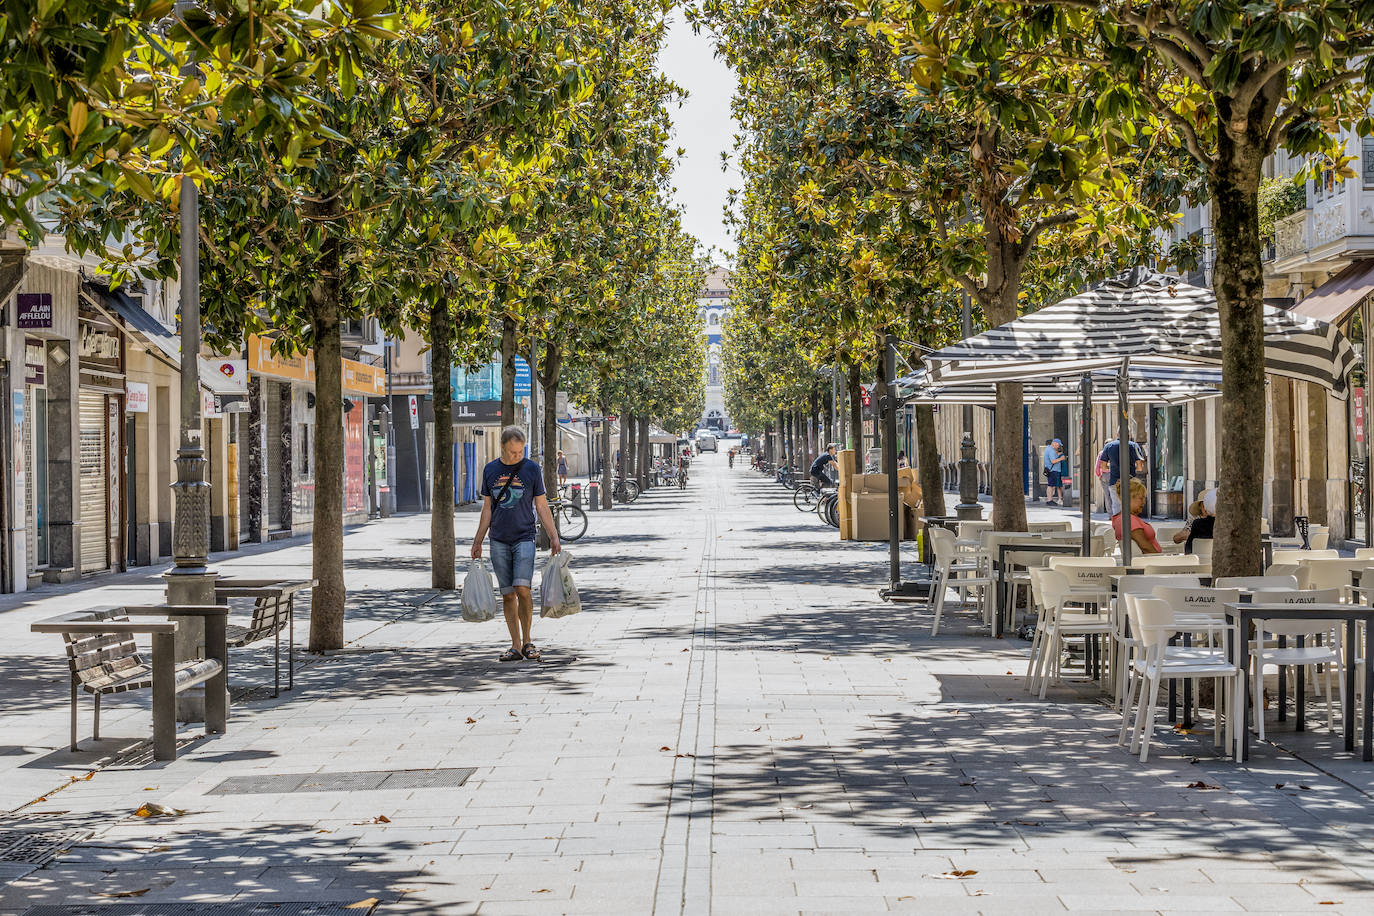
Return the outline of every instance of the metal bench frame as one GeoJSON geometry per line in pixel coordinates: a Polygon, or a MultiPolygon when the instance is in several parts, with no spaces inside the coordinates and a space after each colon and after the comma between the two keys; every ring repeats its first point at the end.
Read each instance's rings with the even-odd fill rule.
{"type": "Polygon", "coordinates": [[[94,695],[95,711],[94,739],[98,741],[101,697],[105,694],[151,688],[153,696],[154,759],[173,760],[176,756],[176,694],[204,682],[207,733],[226,733],[228,716],[228,660],[226,636],[227,606],[142,606],[104,607],[72,612],[31,624],[31,632],[60,634],[65,640],[71,683],[71,751],[78,751],[78,696],[81,688],[94,695]],[[176,662],[175,639],[179,618],[203,617],[206,631],[205,658],[176,662]],[[133,636],[150,635],[152,642],[151,664],[143,661],[133,636]],[[167,619],[142,621],[134,617],[162,617],[167,619]]]}
{"type": "Polygon", "coordinates": [[[270,637],[274,638],[274,699],[280,696],[281,633],[287,630],[288,690],[294,688],[294,601],[297,593],[318,587],[318,580],[255,579],[221,578],[215,582],[215,597],[218,604],[227,605],[233,598],[254,598],[254,604],[251,623],[246,627],[229,624],[227,630],[228,648],[238,648],[252,644],[270,637]]]}

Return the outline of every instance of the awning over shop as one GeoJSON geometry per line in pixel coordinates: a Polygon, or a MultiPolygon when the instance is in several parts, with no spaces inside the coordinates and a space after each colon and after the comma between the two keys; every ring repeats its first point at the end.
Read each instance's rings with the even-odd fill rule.
{"type": "Polygon", "coordinates": [[[114,289],[88,281],[84,285],[88,292],[108,308],[114,311],[125,324],[126,330],[170,359],[174,366],[180,366],[180,339],[146,311],[121,288],[114,289]]]}
{"type": "MultiPolygon", "coordinates": [[[[1190,366],[1179,368],[1137,367],[1132,369],[1129,397],[1132,403],[1157,403],[1174,404],[1220,396],[1221,370],[1207,367],[1190,366]]],[[[996,403],[996,385],[992,382],[950,385],[932,384],[925,369],[896,380],[898,394],[906,403],[966,405],[993,407],[996,403]]],[[[1026,404],[1075,405],[1081,403],[1083,393],[1080,375],[1061,378],[1034,378],[1023,382],[1023,395],[1026,404]]],[[[1091,396],[1096,399],[1116,397],[1116,373],[1100,370],[1088,374],[1092,383],[1091,396]]]]}
{"type": "Polygon", "coordinates": [[[1328,322],[1338,323],[1363,300],[1365,296],[1374,290],[1374,259],[1364,259],[1351,264],[1319,287],[1291,309],[1295,313],[1328,322]]]}

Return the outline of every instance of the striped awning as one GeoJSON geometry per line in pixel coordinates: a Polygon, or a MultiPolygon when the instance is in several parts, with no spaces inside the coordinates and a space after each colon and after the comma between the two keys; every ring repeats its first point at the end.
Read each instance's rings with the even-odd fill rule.
{"type": "MultiPolygon", "coordinates": [[[[1096,370],[1114,370],[1129,356],[1132,367],[1173,369],[1222,364],[1219,311],[1214,293],[1161,274],[1138,269],[1109,280],[1096,289],[1052,305],[925,356],[932,384],[943,385],[999,382],[1078,375],[1096,370]]],[[[1265,372],[1319,385],[1344,398],[1347,393],[1347,374],[1357,359],[1346,337],[1329,323],[1271,306],[1264,306],[1265,372]]]]}
{"type": "MultiPolygon", "coordinates": [[[[1132,367],[1130,372],[1129,401],[1142,404],[1174,404],[1220,396],[1221,370],[1200,366],[1182,368],[1132,367]]],[[[905,403],[992,406],[996,405],[996,385],[991,382],[950,385],[932,383],[927,370],[919,370],[897,380],[897,391],[905,403]]],[[[1082,400],[1081,376],[1031,378],[1022,384],[1025,404],[1078,405],[1082,400]]],[[[1115,372],[1098,370],[1090,373],[1093,401],[1115,401],[1118,397],[1115,372]]]]}

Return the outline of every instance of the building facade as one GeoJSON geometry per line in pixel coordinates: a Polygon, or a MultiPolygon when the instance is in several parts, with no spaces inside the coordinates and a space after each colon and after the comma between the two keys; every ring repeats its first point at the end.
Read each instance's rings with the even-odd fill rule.
{"type": "Polygon", "coordinates": [[[706,340],[707,355],[704,410],[699,426],[724,432],[730,430],[730,422],[725,408],[721,360],[725,320],[730,312],[730,284],[731,272],[723,268],[713,268],[709,274],[701,294],[697,300],[698,312],[702,322],[702,333],[706,340]]]}

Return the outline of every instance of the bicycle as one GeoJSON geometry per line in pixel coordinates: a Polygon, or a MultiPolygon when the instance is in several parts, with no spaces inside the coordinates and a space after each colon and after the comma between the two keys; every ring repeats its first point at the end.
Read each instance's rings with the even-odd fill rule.
{"type": "Polygon", "coordinates": [[[635,501],[641,493],[637,484],[633,479],[619,478],[614,481],[612,492],[613,498],[623,503],[631,503],[635,501]]]}
{"type": "Polygon", "coordinates": [[[794,492],[794,506],[800,511],[809,512],[815,509],[817,501],[822,494],[822,490],[809,482],[798,485],[794,492]]]}
{"type": "Polygon", "coordinates": [[[588,525],[588,517],[583,509],[560,497],[550,500],[550,507],[561,540],[576,541],[586,533],[588,525]]]}
{"type": "Polygon", "coordinates": [[[821,520],[828,525],[835,528],[839,528],[838,509],[838,492],[825,492],[817,499],[816,511],[821,520]]]}
{"type": "Polygon", "coordinates": [[[1354,513],[1357,518],[1363,518],[1365,513],[1366,462],[1362,460],[1353,460],[1350,466],[1350,477],[1354,492],[1353,493],[1354,513]]]}

